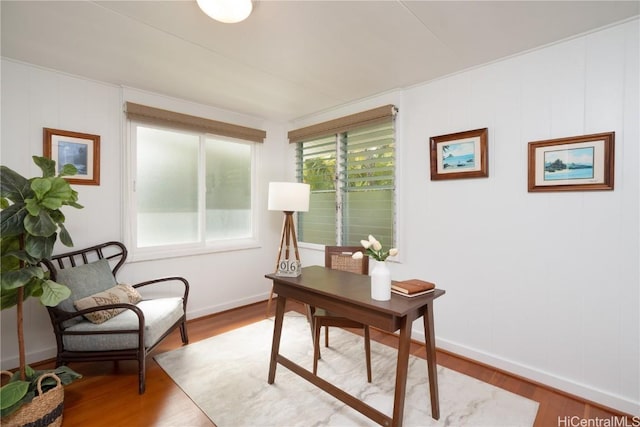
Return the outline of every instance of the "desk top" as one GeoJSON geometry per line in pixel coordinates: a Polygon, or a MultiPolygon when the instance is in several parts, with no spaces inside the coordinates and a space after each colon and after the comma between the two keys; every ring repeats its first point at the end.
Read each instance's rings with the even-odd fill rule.
{"type": "Polygon", "coordinates": [[[428,304],[445,293],[443,289],[437,289],[430,293],[414,297],[406,297],[392,293],[390,301],[379,301],[371,299],[370,282],[370,276],[342,271],[319,266],[302,267],[302,275],[295,277],[278,276],[274,273],[265,275],[268,278],[274,280],[274,282],[289,285],[309,293],[337,299],[344,303],[357,305],[361,307],[368,307],[378,312],[383,312],[395,316],[404,316],[428,304]]]}

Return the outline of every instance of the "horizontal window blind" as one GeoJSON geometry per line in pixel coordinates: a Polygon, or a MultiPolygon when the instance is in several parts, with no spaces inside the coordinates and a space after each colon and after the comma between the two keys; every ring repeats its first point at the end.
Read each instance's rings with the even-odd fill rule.
{"type": "MultiPolygon", "coordinates": [[[[311,185],[310,212],[298,213],[298,232],[300,241],[329,245],[357,245],[371,233],[386,245],[394,244],[395,211],[395,114],[389,114],[382,120],[377,120],[372,123],[351,122],[351,128],[327,135],[318,136],[298,142],[296,150],[297,156],[297,176],[300,181],[311,185]]],[[[384,111],[396,113],[393,105],[370,111],[384,111]]],[[[324,125],[325,130],[331,125],[324,125]]]]}
{"type": "Polygon", "coordinates": [[[149,124],[163,125],[175,128],[207,133],[249,141],[263,143],[267,131],[232,124],[170,111],[134,103],[130,102],[126,102],[125,107],[127,118],[149,124]]]}
{"type": "Polygon", "coordinates": [[[300,181],[310,185],[310,206],[308,212],[298,213],[298,239],[302,241],[331,245],[335,245],[336,201],[336,135],[330,135],[297,145],[297,174],[300,181]]]}
{"type": "Polygon", "coordinates": [[[341,161],[339,178],[342,190],[342,225],[341,238],[342,244],[357,245],[370,234],[386,245],[393,245],[394,237],[395,148],[393,120],[388,122],[351,131],[346,133],[346,142],[343,146],[344,154],[339,157],[341,161]]]}

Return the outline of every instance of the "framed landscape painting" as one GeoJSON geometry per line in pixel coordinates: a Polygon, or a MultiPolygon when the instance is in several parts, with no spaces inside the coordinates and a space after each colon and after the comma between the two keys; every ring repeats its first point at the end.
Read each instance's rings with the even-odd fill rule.
{"type": "Polygon", "coordinates": [[[78,173],[72,177],[64,178],[70,183],[74,184],[95,185],[99,185],[100,181],[100,136],[48,128],[43,128],[43,150],[44,156],[56,161],[56,166],[59,172],[65,164],[72,164],[77,168],[78,173]]]}
{"type": "Polygon", "coordinates": [[[488,177],[488,128],[483,128],[468,131],[438,136],[430,138],[430,152],[431,180],[439,180],[484,177],[488,177]]]}
{"type": "Polygon", "coordinates": [[[605,190],[614,190],[614,132],[603,133],[540,141],[530,142],[528,149],[528,192],[605,190]]]}

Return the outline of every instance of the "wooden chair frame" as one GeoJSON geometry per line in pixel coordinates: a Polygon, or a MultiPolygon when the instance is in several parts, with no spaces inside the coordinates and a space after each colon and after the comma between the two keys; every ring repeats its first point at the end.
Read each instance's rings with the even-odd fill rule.
{"type": "MultiPolygon", "coordinates": [[[[186,312],[189,290],[189,284],[187,280],[181,277],[166,277],[142,282],[132,285],[135,289],[163,282],[178,282],[183,288],[182,295],[184,315],[170,327],[156,342],[153,346],[146,348],[144,342],[145,318],[141,309],[133,304],[123,303],[99,306],[74,312],[68,312],[55,307],[47,307],[57,344],[56,367],[71,362],[117,361],[124,360],[134,360],[138,361],[139,394],[143,394],[145,390],[146,356],[167,336],[175,329],[179,328],[183,344],[188,344],[188,338],[186,326],[186,312]],[[131,330],[116,330],[100,332],[66,332],[63,323],[69,320],[96,311],[104,310],[111,308],[122,308],[133,311],[138,319],[138,328],[131,330]],[[87,351],[70,351],[65,348],[63,337],[67,335],[99,335],[102,334],[136,334],[138,344],[136,348],[119,350],[87,351]]],[[[51,260],[42,262],[49,271],[51,279],[55,281],[57,270],[90,263],[102,259],[107,259],[110,263],[114,277],[126,260],[128,252],[125,246],[119,242],[108,242],[87,248],[53,256],[51,260]]]]}

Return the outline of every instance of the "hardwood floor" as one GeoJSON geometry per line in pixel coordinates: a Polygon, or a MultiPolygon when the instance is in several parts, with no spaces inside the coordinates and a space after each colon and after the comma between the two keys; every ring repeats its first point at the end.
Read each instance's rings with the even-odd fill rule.
{"type": "MultiPolygon", "coordinates": [[[[148,357],[146,394],[142,395],[137,394],[137,368],[134,362],[120,362],[118,366],[110,362],[92,363],[77,363],[70,366],[84,375],[83,379],[65,387],[64,427],[163,426],[181,427],[192,426],[215,426],[164,372],[152,357],[148,357]]],[[[580,420],[622,418],[624,415],[572,397],[492,368],[446,352],[438,351],[437,358],[438,364],[497,386],[540,403],[535,427],[582,425],[588,424],[575,424],[580,420]],[[570,422],[570,417],[578,417],[574,424],[570,422]]],[[[188,325],[189,338],[191,343],[264,319],[266,306],[265,302],[190,321],[188,325]]],[[[171,335],[152,354],[158,354],[182,346],[178,330],[171,335]]],[[[398,339],[393,335],[371,329],[371,339],[395,347],[398,339]]],[[[424,347],[412,342],[411,353],[424,359],[424,347]]],[[[286,308],[303,312],[302,305],[292,302],[286,308]]],[[[37,366],[41,368],[53,367],[52,361],[37,366]]],[[[632,418],[628,418],[627,426],[635,425],[632,418]]]]}

